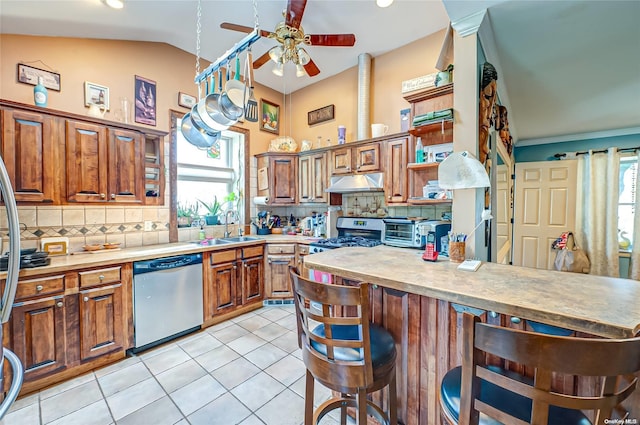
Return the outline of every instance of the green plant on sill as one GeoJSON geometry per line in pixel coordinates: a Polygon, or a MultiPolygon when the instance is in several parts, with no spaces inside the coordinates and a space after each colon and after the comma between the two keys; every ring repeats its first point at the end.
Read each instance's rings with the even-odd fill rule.
{"type": "Polygon", "coordinates": [[[197,204],[190,204],[186,203],[182,204],[183,203],[178,203],[177,208],[177,216],[180,217],[185,217],[192,218],[196,216],[197,214],[197,204]]]}
{"type": "Polygon", "coordinates": [[[209,203],[206,202],[199,199],[198,200],[199,203],[203,206],[204,206],[207,211],[206,215],[211,216],[216,216],[220,213],[222,204],[218,202],[217,197],[218,196],[214,196],[214,198],[213,202],[209,203]]]}

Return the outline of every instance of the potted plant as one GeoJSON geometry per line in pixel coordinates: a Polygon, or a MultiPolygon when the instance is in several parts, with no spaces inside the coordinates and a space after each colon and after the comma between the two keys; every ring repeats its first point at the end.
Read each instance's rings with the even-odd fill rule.
{"type": "Polygon", "coordinates": [[[215,195],[213,202],[209,203],[203,201],[199,199],[199,203],[204,206],[208,213],[205,215],[205,221],[207,225],[218,225],[218,215],[221,209],[221,205],[218,201],[215,195]]]}
{"type": "Polygon", "coordinates": [[[178,203],[177,208],[178,227],[190,227],[193,219],[197,212],[196,205],[185,203],[178,203]]]}

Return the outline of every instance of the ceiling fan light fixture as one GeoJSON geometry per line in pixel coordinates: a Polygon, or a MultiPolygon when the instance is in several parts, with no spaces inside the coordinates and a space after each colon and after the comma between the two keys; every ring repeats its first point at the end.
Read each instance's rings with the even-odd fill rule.
{"type": "Polygon", "coordinates": [[[376,3],[378,7],[385,8],[389,6],[393,3],[394,0],[376,0],[376,3]]]}
{"type": "Polygon", "coordinates": [[[105,4],[110,7],[116,9],[122,9],[124,6],[124,0],[104,0],[105,4]]]}
{"type": "Polygon", "coordinates": [[[278,76],[282,77],[284,74],[284,64],[281,62],[277,62],[274,66],[273,70],[271,71],[277,76],[278,76]]]}
{"type": "Polygon", "coordinates": [[[296,76],[298,77],[302,77],[307,75],[307,74],[302,64],[298,63],[296,66],[296,76]]]}
{"type": "Polygon", "coordinates": [[[299,64],[303,65],[307,65],[310,61],[311,59],[309,55],[304,48],[300,47],[299,47],[297,51],[298,61],[299,64]]]}
{"type": "Polygon", "coordinates": [[[284,50],[282,46],[276,46],[269,50],[269,55],[270,59],[274,61],[276,63],[280,63],[282,62],[282,58],[284,54],[284,50]]]}

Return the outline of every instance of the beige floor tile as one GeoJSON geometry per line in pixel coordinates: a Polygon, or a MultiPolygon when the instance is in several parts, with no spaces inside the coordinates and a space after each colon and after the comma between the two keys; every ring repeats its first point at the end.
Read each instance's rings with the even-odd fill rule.
{"type": "Polygon", "coordinates": [[[296,318],[294,314],[292,314],[284,317],[275,322],[276,323],[281,326],[288,329],[289,330],[296,331],[297,333],[297,325],[296,318]]]}
{"type": "Polygon", "coordinates": [[[117,425],[172,425],[184,418],[182,414],[170,398],[169,396],[165,396],[119,420],[117,425]]]}
{"type": "Polygon", "coordinates": [[[234,325],[234,322],[230,321],[225,321],[212,326],[207,328],[206,329],[205,331],[212,334],[220,330],[228,327],[234,325]]]}
{"type": "Polygon", "coordinates": [[[97,401],[102,400],[102,396],[96,380],[92,379],[91,381],[74,387],[44,400],[41,403],[41,408],[42,422],[46,424],[69,414],[85,407],[97,401]]]}
{"type": "Polygon", "coordinates": [[[141,362],[139,362],[104,376],[97,379],[104,395],[107,397],[152,377],[152,376],[146,366],[141,362]]]}
{"type": "Polygon", "coordinates": [[[226,388],[230,390],[260,372],[260,370],[252,363],[244,358],[241,357],[221,367],[212,372],[211,375],[222,384],[226,388]]]}
{"type": "Polygon", "coordinates": [[[222,346],[197,357],[195,360],[203,367],[209,372],[213,371],[226,364],[238,358],[239,354],[226,346],[222,346]]]}
{"type": "Polygon", "coordinates": [[[281,319],[286,316],[292,313],[292,312],[279,307],[264,307],[263,309],[259,310],[259,314],[264,317],[272,321],[276,321],[281,319]]]}
{"type": "Polygon", "coordinates": [[[242,321],[235,322],[240,326],[250,332],[253,332],[259,329],[272,323],[272,321],[260,315],[257,314],[242,321]]]}
{"type": "Polygon", "coordinates": [[[146,360],[150,358],[174,349],[178,345],[174,342],[164,344],[142,352],[137,355],[142,360],[146,360]]]}
{"type": "Polygon", "coordinates": [[[294,356],[288,355],[272,365],[264,371],[282,383],[286,386],[291,385],[306,373],[306,368],[303,362],[294,356]]]}
{"type": "Polygon", "coordinates": [[[240,423],[240,425],[264,425],[264,421],[263,423],[257,416],[253,415],[251,415],[240,423]]]}
{"type": "Polygon", "coordinates": [[[283,335],[271,341],[271,343],[284,350],[290,353],[299,349],[297,333],[292,331],[289,331],[283,335]]]}
{"type": "Polygon", "coordinates": [[[40,399],[43,400],[56,395],[73,388],[92,381],[95,381],[95,375],[91,372],[69,380],[55,386],[47,389],[40,392],[40,399]]]}
{"type": "Polygon", "coordinates": [[[239,353],[240,355],[244,355],[267,343],[267,341],[253,334],[247,334],[228,343],[228,347],[239,353]]]}
{"type": "Polygon", "coordinates": [[[34,393],[27,396],[18,398],[13,404],[8,411],[11,412],[16,411],[31,405],[39,403],[39,393],[34,393]]]}
{"type": "Polygon", "coordinates": [[[85,407],[48,424],[49,425],[108,425],[113,423],[113,419],[103,398],[85,407]]]}
{"type": "Polygon", "coordinates": [[[287,333],[289,330],[275,323],[270,324],[253,331],[253,334],[267,341],[270,341],[287,333]]]}
{"type": "Polygon", "coordinates": [[[0,422],[1,425],[40,425],[40,407],[38,403],[35,403],[9,412],[5,416],[0,422]]]}
{"type": "Polygon", "coordinates": [[[153,374],[157,374],[176,366],[189,360],[190,358],[188,354],[178,346],[174,345],[171,349],[154,356],[147,359],[143,359],[144,362],[153,374]]]}
{"type": "Polygon", "coordinates": [[[157,375],[156,378],[168,394],[198,379],[207,374],[207,371],[194,360],[190,360],[157,375]]]}
{"type": "Polygon", "coordinates": [[[161,387],[153,377],[132,386],[111,396],[107,397],[107,402],[116,421],[149,404],[163,397],[165,393],[161,387]]]}
{"type": "Polygon", "coordinates": [[[226,344],[246,335],[250,332],[234,323],[233,325],[226,327],[222,329],[211,332],[214,337],[220,341],[226,344]]]}
{"type": "Polygon", "coordinates": [[[258,368],[263,369],[267,368],[267,367],[286,356],[287,352],[269,343],[268,343],[250,352],[243,357],[255,364],[258,368]]]}
{"type": "MultiPolygon", "coordinates": [[[[331,390],[316,381],[314,384],[314,406],[318,406],[325,401],[329,399],[332,395],[331,390]]],[[[299,395],[304,398],[305,394],[306,384],[306,378],[307,377],[303,376],[295,382],[288,388],[295,392],[299,395]]]]}
{"type": "Polygon", "coordinates": [[[196,357],[218,347],[222,346],[222,342],[221,342],[210,334],[205,332],[199,332],[199,333],[179,342],[178,344],[186,353],[192,357],[196,357]]]}
{"type": "Polygon", "coordinates": [[[120,361],[110,365],[94,371],[96,378],[98,378],[128,367],[134,364],[141,362],[141,358],[137,356],[133,356],[120,361]]]}
{"type": "Polygon", "coordinates": [[[286,389],[254,413],[267,425],[301,425],[304,419],[304,399],[289,389],[286,389]]]}
{"type": "Polygon", "coordinates": [[[283,391],[286,387],[269,375],[263,372],[261,372],[232,389],[231,393],[246,406],[253,411],[257,410],[278,394],[283,391]]]}
{"type": "Polygon", "coordinates": [[[241,322],[258,314],[256,311],[250,311],[252,312],[245,313],[241,315],[231,319],[229,320],[235,323],[241,322]]]}
{"type": "Polygon", "coordinates": [[[217,381],[209,375],[205,375],[197,380],[171,393],[171,397],[182,413],[183,415],[187,416],[226,393],[225,388],[217,381]]]}
{"type": "Polygon", "coordinates": [[[238,424],[251,415],[251,412],[239,401],[229,393],[227,393],[205,406],[188,417],[188,419],[191,425],[223,425],[238,424]]]}

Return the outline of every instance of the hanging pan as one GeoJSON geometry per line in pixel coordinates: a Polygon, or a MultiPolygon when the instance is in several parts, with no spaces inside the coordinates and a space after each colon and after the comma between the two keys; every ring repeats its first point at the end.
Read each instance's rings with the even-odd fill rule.
{"type": "Polygon", "coordinates": [[[228,97],[235,106],[239,108],[243,108],[246,102],[245,93],[245,84],[240,81],[240,59],[238,54],[235,63],[235,73],[234,78],[227,81],[225,86],[225,90],[228,97]]]}
{"type": "MultiPolygon", "coordinates": [[[[235,105],[229,97],[228,93],[226,91],[222,91],[222,80],[220,77],[220,88],[221,92],[218,100],[220,107],[221,112],[223,113],[225,117],[231,120],[236,121],[242,117],[244,111],[244,107],[235,105]]],[[[229,75],[230,73],[229,68],[227,65],[226,73],[227,83],[229,80],[229,75]]]]}
{"type": "Polygon", "coordinates": [[[227,118],[222,112],[220,108],[219,101],[220,94],[216,92],[216,74],[214,73],[211,77],[210,91],[208,95],[197,104],[197,108],[199,116],[206,126],[216,131],[222,131],[227,129],[237,121],[235,121],[227,118]]]}
{"type": "MultiPolygon", "coordinates": [[[[193,145],[199,148],[210,148],[220,137],[220,133],[214,130],[209,131],[200,117],[197,110],[197,104],[193,106],[192,110],[183,117],[181,125],[181,131],[186,140],[193,145]]],[[[200,95],[200,87],[199,85],[198,90],[200,95]]]]}

